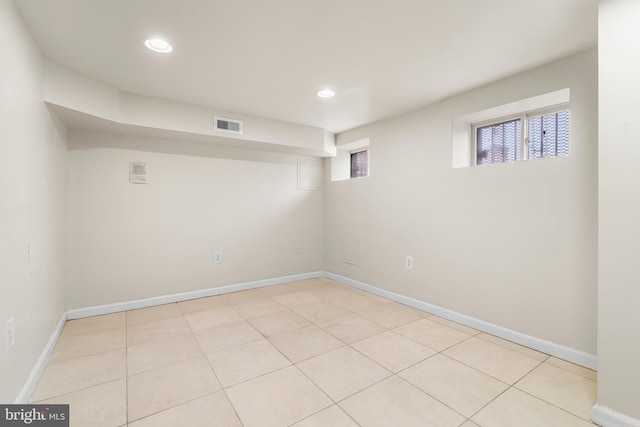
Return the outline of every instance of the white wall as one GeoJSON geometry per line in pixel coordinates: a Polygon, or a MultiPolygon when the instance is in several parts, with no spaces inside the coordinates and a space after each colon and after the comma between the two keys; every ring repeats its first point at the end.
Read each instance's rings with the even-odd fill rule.
{"type": "Polygon", "coordinates": [[[66,130],[47,109],[42,101],[43,59],[10,0],[0,0],[0,50],[2,57],[0,74],[0,213],[0,331],[0,402],[11,403],[18,395],[65,309],[64,298],[65,272],[64,267],[64,219],[66,200],[66,130]],[[15,346],[9,351],[5,350],[5,323],[11,316],[15,321],[15,346]],[[41,267],[30,272],[28,253],[28,241],[33,238],[37,241],[31,252],[41,260],[41,267]]]}
{"type": "MultiPolygon", "coordinates": [[[[214,145],[73,131],[70,135],[69,168],[69,308],[78,308],[214,287],[319,270],[323,270],[323,191],[297,190],[297,156],[220,147],[214,145]],[[128,183],[128,168],[131,161],[148,162],[150,183],[143,186],[128,183]],[[213,264],[213,252],[224,249],[224,263],[219,265],[213,264]]],[[[322,173],[321,159],[306,158],[307,162],[317,162],[322,173]]]]}
{"type": "Polygon", "coordinates": [[[637,419],[635,426],[640,424],[640,311],[637,306],[640,299],[640,195],[638,188],[640,173],[638,162],[640,156],[640,87],[638,77],[640,73],[640,58],[637,53],[637,47],[640,42],[640,2],[633,0],[608,0],[600,2],[599,19],[599,244],[598,353],[599,357],[598,392],[598,404],[637,419]]]}
{"type": "Polygon", "coordinates": [[[370,136],[370,153],[375,165],[369,178],[332,182],[325,178],[326,270],[421,300],[590,354],[596,354],[597,122],[597,59],[595,51],[588,51],[457,96],[417,111],[338,135],[338,145],[370,136]],[[565,158],[456,169],[452,169],[452,118],[564,88],[571,88],[571,155],[565,158]],[[341,262],[345,232],[359,235],[362,249],[362,264],[358,266],[341,262]],[[414,256],[414,270],[404,270],[405,254],[414,256]]]}

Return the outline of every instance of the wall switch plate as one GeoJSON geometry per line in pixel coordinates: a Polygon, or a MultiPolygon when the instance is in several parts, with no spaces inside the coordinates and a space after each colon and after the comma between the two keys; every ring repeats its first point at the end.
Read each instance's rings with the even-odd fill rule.
{"type": "Polygon", "coordinates": [[[413,268],[413,257],[411,256],[406,256],[405,259],[405,268],[408,270],[412,270],[413,268]]]}
{"type": "Polygon", "coordinates": [[[6,333],[7,331],[6,340],[6,346],[7,350],[9,350],[13,347],[14,343],[14,336],[15,332],[14,327],[14,320],[15,319],[11,318],[6,322],[6,333]]]}
{"type": "Polygon", "coordinates": [[[214,253],[214,263],[217,264],[221,264],[223,261],[223,251],[221,250],[216,250],[214,253]]]}

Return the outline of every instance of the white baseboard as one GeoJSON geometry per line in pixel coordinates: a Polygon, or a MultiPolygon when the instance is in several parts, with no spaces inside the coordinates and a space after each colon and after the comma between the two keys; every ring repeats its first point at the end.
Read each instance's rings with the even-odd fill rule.
{"type": "Polygon", "coordinates": [[[386,290],[333,273],[325,272],[325,277],[332,279],[339,282],[392,300],[470,327],[554,356],[594,370],[597,370],[597,357],[587,353],[538,338],[500,326],[435,305],[386,290]]]}
{"type": "Polygon", "coordinates": [[[124,311],[183,301],[234,292],[281,284],[316,278],[323,277],[324,273],[320,271],[315,272],[299,274],[255,281],[219,287],[147,298],[110,304],[77,309],[67,310],[67,315],[69,320],[119,312],[124,311]]]}
{"type": "Polygon", "coordinates": [[[48,362],[62,331],[67,318],[67,314],[65,311],[61,317],[37,361],[32,370],[20,393],[15,400],[14,404],[27,404],[48,362]]]}
{"type": "Polygon", "coordinates": [[[63,314],[21,391],[15,400],[15,404],[23,404],[28,402],[47,364],[62,331],[66,321],[76,319],[159,305],[239,291],[322,277],[325,272],[319,271],[255,281],[207,289],[130,301],[105,305],[69,310],[63,314]]]}
{"type": "Polygon", "coordinates": [[[612,410],[597,403],[593,408],[592,413],[592,420],[594,423],[603,427],[640,427],[640,420],[635,419],[618,412],[612,410]]]}

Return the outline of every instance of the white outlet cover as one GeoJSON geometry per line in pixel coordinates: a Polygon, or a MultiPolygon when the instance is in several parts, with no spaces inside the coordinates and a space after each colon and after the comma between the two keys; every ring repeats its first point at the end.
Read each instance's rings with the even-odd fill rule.
{"type": "Polygon", "coordinates": [[[214,252],[214,263],[217,264],[221,264],[223,261],[223,252],[222,250],[218,250],[214,252]]]}
{"type": "Polygon", "coordinates": [[[412,270],[413,268],[413,257],[411,256],[406,256],[405,261],[405,268],[408,270],[412,270]]]}

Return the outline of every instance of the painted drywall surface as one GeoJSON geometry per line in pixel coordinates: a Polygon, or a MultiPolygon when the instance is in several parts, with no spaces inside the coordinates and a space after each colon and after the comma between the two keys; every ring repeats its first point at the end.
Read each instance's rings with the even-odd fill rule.
{"type": "Polygon", "coordinates": [[[599,358],[598,403],[640,421],[640,370],[637,365],[640,360],[640,312],[637,305],[640,300],[640,223],[640,193],[638,186],[640,171],[638,166],[640,125],[639,113],[640,97],[638,78],[640,71],[640,59],[636,53],[640,37],[638,22],[640,15],[640,3],[633,0],[601,1],[599,12],[599,215],[598,352],[599,358]]]}
{"type": "MultiPolygon", "coordinates": [[[[44,99],[50,104],[68,110],[68,114],[75,113],[75,121],[78,117],[95,122],[103,122],[101,126],[128,126],[136,128],[138,132],[163,131],[182,132],[185,136],[205,138],[212,142],[219,141],[222,137],[238,144],[244,142],[258,144],[262,150],[307,150],[307,155],[319,155],[324,157],[335,154],[335,143],[333,134],[321,128],[214,109],[125,92],[101,83],[74,71],[51,62],[45,61],[44,99]],[[224,133],[214,131],[214,116],[243,120],[244,124],[243,135],[224,133]]],[[[71,128],[79,128],[72,123],[71,128]]],[[[86,123],[79,127],[86,128],[86,123]]]]}
{"type": "Polygon", "coordinates": [[[114,88],[100,83],[88,77],[45,59],[45,77],[43,91],[43,97],[45,101],[113,121],[118,121],[120,117],[120,92],[114,88]]]}
{"type": "Polygon", "coordinates": [[[588,51],[460,95],[420,110],[338,135],[338,145],[370,136],[370,156],[375,165],[369,178],[330,182],[325,173],[326,270],[447,308],[527,334],[592,354],[596,353],[597,87],[597,57],[595,51],[588,51]],[[571,153],[569,157],[519,163],[454,169],[452,165],[452,118],[568,87],[571,92],[571,153]],[[359,236],[362,253],[362,265],[347,264],[341,259],[346,234],[359,236]],[[413,271],[403,268],[406,254],[414,257],[413,271]]]}
{"type": "MultiPolygon", "coordinates": [[[[69,158],[69,308],[78,308],[214,287],[323,269],[323,191],[298,190],[298,160],[296,156],[160,140],[71,131],[69,158]],[[130,184],[128,180],[129,162],[147,162],[149,167],[149,184],[130,184]],[[213,258],[215,250],[224,250],[223,264],[214,264],[213,258]]],[[[305,158],[308,163],[317,163],[322,174],[321,159],[305,158]]]]}
{"type": "Polygon", "coordinates": [[[10,0],[0,0],[0,50],[3,54],[0,70],[0,158],[3,162],[0,171],[0,402],[12,403],[18,395],[65,309],[64,300],[65,271],[64,266],[64,215],[66,204],[66,130],[49,112],[42,101],[43,59],[10,0]],[[5,322],[11,317],[15,320],[15,346],[10,350],[6,350],[5,322]],[[32,263],[30,267],[28,246],[31,239],[32,263]]]}
{"type": "MultiPolygon", "coordinates": [[[[231,134],[221,134],[226,137],[279,144],[294,147],[312,149],[320,151],[324,150],[325,144],[325,129],[229,112],[218,111],[203,107],[155,98],[120,92],[120,113],[122,122],[145,127],[174,130],[205,135],[214,135],[213,122],[213,116],[217,115],[228,118],[244,120],[244,132],[242,136],[238,136],[231,134]]],[[[265,149],[269,150],[269,146],[265,143],[265,149]]]]}

